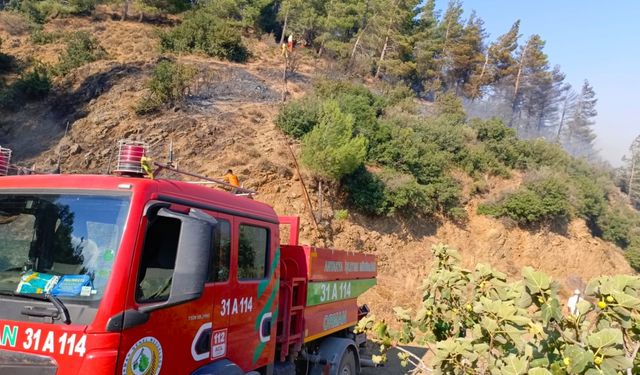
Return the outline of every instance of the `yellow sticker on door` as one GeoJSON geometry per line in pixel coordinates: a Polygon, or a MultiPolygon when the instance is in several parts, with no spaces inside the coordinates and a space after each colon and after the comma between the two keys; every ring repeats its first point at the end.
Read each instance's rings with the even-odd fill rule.
{"type": "Polygon", "coordinates": [[[122,375],[158,375],[161,369],[163,357],[162,348],[159,342],[156,338],[148,336],[141,339],[132,346],[126,355],[123,367],[122,375]]]}

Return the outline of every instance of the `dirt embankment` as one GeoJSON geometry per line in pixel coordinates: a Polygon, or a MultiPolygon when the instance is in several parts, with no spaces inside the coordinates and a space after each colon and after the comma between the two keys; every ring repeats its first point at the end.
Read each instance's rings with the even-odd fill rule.
{"type": "MultiPolygon", "coordinates": [[[[302,241],[375,253],[379,260],[379,284],[362,298],[378,316],[390,318],[393,305],[414,306],[420,300],[418,288],[431,265],[430,246],[439,242],[447,243],[461,250],[466,268],[474,268],[476,263],[487,263],[513,276],[517,276],[523,266],[532,266],[550,273],[569,290],[592,277],[607,274],[632,272],[619,249],[591,236],[583,221],[574,221],[556,232],[547,230],[531,231],[506,226],[502,222],[475,214],[475,207],[483,198],[470,199],[467,208],[470,219],[464,228],[448,222],[386,218],[371,219],[351,213],[348,220],[333,220],[333,209],[341,204],[329,194],[325,201],[322,238],[312,228],[299,179],[287,147],[287,141],[273,123],[279,108],[282,89],[281,73],[282,65],[277,46],[267,42],[252,43],[253,58],[245,65],[232,64],[196,56],[178,57],[179,61],[194,66],[198,73],[186,103],[172,110],[146,118],[137,117],[131,109],[144,93],[144,84],[154,63],[159,57],[154,27],[133,22],[93,21],[82,19],[67,19],[48,24],[46,30],[67,32],[85,29],[95,35],[110,57],[78,69],[70,78],[56,82],[56,90],[45,102],[29,105],[19,112],[3,115],[0,133],[0,144],[13,148],[18,162],[45,171],[52,170],[60,159],[63,172],[104,173],[113,166],[113,152],[118,139],[131,138],[150,142],[153,156],[161,160],[168,154],[169,143],[173,141],[176,159],[181,168],[214,177],[221,176],[226,169],[233,168],[246,186],[259,190],[258,199],[272,205],[281,215],[300,215],[302,219],[302,241]]],[[[33,55],[44,61],[55,63],[57,54],[64,48],[62,42],[41,46],[31,45],[27,31],[7,30],[7,20],[0,19],[0,37],[9,41],[2,50],[22,58],[33,55]]],[[[292,96],[301,95],[309,86],[315,72],[314,62],[308,58],[301,61],[299,72],[292,77],[287,88],[292,96]]],[[[519,177],[509,180],[491,179],[492,194],[518,186],[519,177]]],[[[318,202],[315,187],[307,173],[303,172],[315,208],[318,202]]]]}

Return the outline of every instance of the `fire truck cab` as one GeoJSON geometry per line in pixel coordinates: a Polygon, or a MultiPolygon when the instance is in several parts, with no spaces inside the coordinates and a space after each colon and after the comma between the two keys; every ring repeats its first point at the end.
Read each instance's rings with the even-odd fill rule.
{"type": "Polygon", "coordinates": [[[360,368],[359,346],[364,341],[349,329],[366,311],[358,310],[355,298],[375,283],[375,260],[370,256],[280,243],[279,218],[269,205],[203,186],[169,180],[95,175],[33,175],[0,177],[0,374],[37,374],[121,374],[126,375],[191,374],[357,374],[360,368]]]}

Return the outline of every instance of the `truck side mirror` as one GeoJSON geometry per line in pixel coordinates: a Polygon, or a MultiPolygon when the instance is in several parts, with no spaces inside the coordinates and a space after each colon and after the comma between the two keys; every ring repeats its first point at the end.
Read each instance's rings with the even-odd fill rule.
{"type": "Polygon", "coordinates": [[[208,277],[209,266],[214,233],[217,222],[214,218],[201,211],[191,209],[188,215],[178,213],[163,207],[158,209],[157,214],[159,216],[176,219],[181,222],[181,226],[175,263],[175,267],[173,272],[169,296],[167,300],[160,303],[146,305],[139,308],[139,312],[148,313],[160,309],[180,304],[197,299],[201,296],[208,277]]]}

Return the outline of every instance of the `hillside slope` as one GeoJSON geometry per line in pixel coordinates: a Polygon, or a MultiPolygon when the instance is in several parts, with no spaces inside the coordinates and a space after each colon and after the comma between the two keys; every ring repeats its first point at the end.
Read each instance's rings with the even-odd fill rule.
{"type": "MultiPolygon", "coordinates": [[[[375,313],[387,317],[394,305],[409,306],[419,301],[418,289],[431,264],[429,246],[442,241],[460,249],[467,267],[473,268],[477,262],[487,263],[511,275],[517,275],[524,266],[533,266],[549,273],[562,282],[565,293],[598,274],[633,273],[619,248],[591,236],[582,220],[572,221],[564,234],[547,230],[531,231],[510,227],[498,220],[475,214],[477,205],[488,197],[473,198],[467,202],[468,224],[462,227],[447,221],[423,221],[392,218],[373,219],[352,213],[347,220],[334,220],[333,209],[340,209],[340,199],[330,194],[325,197],[324,218],[321,222],[322,236],[312,229],[301,186],[285,137],[272,122],[279,109],[282,88],[281,75],[282,64],[277,47],[269,42],[256,42],[251,45],[252,58],[247,64],[239,65],[196,56],[176,57],[180,62],[194,66],[197,74],[186,102],[173,110],[142,118],[135,115],[132,107],[144,93],[144,84],[159,55],[153,26],[130,22],[73,18],[47,23],[45,30],[66,32],[84,30],[91,32],[105,49],[110,57],[79,68],[69,78],[56,82],[56,90],[46,101],[28,105],[18,112],[3,114],[0,144],[13,149],[18,163],[44,171],[53,170],[60,156],[63,172],[105,173],[109,169],[117,141],[124,138],[143,140],[151,144],[152,154],[160,161],[167,155],[170,141],[174,142],[175,156],[181,168],[213,177],[221,176],[228,167],[234,169],[246,186],[258,190],[257,199],[272,205],[281,215],[301,215],[303,225],[302,240],[309,243],[376,253],[380,266],[379,285],[363,297],[375,313]]],[[[10,42],[2,50],[21,59],[32,55],[46,62],[55,63],[56,55],[64,46],[60,41],[38,47],[30,43],[28,32],[20,32],[0,17],[0,37],[10,42]]],[[[288,90],[292,96],[301,95],[309,86],[315,72],[313,61],[304,58],[298,71],[290,80],[288,90]]],[[[520,178],[516,175],[512,180],[489,179],[492,196],[519,186],[520,178]]],[[[309,174],[302,170],[315,208],[317,203],[315,187],[309,174]]]]}

